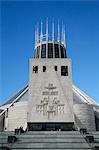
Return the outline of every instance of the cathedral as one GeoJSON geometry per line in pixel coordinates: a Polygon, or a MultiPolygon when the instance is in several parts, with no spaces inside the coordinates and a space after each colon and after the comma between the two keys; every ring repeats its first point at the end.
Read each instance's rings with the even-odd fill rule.
{"type": "Polygon", "coordinates": [[[41,22],[40,33],[38,27],[39,26],[35,26],[35,38],[34,57],[29,59],[29,80],[28,85],[22,89],[17,93],[10,99],[0,107],[0,132],[9,132],[13,131],[21,126],[23,127],[24,131],[30,132],[43,131],[72,131],[80,131],[80,129],[85,129],[89,132],[99,132],[99,105],[90,97],[74,85],[72,83],[72,68],[71,59],[67,55],[66,43],[65,32],[65,27],[62,22],[62,29],[60,29],[60,25],[58,23],[57,35],[56,37],[54,23],[52,20],[52,36],[49,32],[48,19],[46,22],[46,30],[43,34],[43,29],[42,20],[41,22]]]}

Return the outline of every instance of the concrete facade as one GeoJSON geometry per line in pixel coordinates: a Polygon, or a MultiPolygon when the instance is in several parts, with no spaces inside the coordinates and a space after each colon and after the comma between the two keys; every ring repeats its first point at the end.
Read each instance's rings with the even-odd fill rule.
{"type": "MultiPolygon", "coordinates": [[[[88,130],[93,131],[94,131],[96,127],[96,129],[99,130],[99,108],[98,104],[95,104],[95,102],[89,99],[89,104],[87,104],[87,97],[85,97],[85,99],[83,94],[81,97],[81,90],[76,93],[75,92],[76,89],[73,85],[73,95],[77,94],[77,97],[73,96],[73,101],[74,113],[73,111],[75,118],[74,116],[74,120],[75,124],[79,127],[79,129],[83,127],[84,128],[85,126],[88,130]],[[84,98],[84,102],[83,99],[84,98]]],[[[28,103],[29,99],[28,98],[29,88],[27,87],[25,95],[23,94],[19,100],[13,105],[9,107],[10,103],[9,105],[8,103],[0,107],[0,109],[4,110],[4,112],[0,117],[0,131],[4,131],[2,130],[8,131],[12,131],[16,128],[21,126],[21,125],[26,128],[27,119],[28,111],[28,103]],[[8,107],[8,117],[6,117],[6,113],[8,107]],[[22,121],[23,119],[23,123],[22,121]]]]}
{"type": "Polygon", "coordinates": [[[58,122],[65,123],[75,123],[75,124],[79,129],[82,128],[87,128],[88,131],[92,131],[99,130],[99,105],[91,98],[79,89],[73,85],[72,84],[72,72],[71,59],[69,58],[59,58],[55,59],[55,58],[38,59],[34,58],[36,59],[30,59],[29,72],[29,86],[27,86],[21,90],[5,104],[0,107],[1,112],[0,113],[0,131],[12,131],[16,128],[23,126],[25,130],[27,126],[27,123],[60,123],[58,122]],[[61,67],[63,66],[68,66],[68,75],[64,76],[61,75],[61,67]],[[33,67],[38,67],[38,68],[37,72],[33,71],[33,67]]]}
{"type": "Polygon", "coordinates": [[[29,85],[29,93],[28,112],[28,122],[74,122],[73,109],[73,101],[72,82],[72,76],[71,61],[68,57],[67,59],[30,59],[30,66],[29,85]],[[68,66],[68,76],[61,76],[61,66],[68,66]],[[33,66],[38,66],[38,73],[33,72],[33,66]],[[43,72],[43,66],[47,67],[46,68],[45,72],[43,72]],[[55,71],[55,66],[57,66],[57,71],[55,71]]]}

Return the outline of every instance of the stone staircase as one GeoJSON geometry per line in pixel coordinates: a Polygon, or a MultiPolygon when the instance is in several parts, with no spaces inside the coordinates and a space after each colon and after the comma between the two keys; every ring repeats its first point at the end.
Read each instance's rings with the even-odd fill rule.
{"type": "MultiPolygon", "coordinates": [[[[9,135],[13,135],[15,134],[12,132],[0,132],[0,147],[9,147],[10,149],[11,150],[49,150],[47,149],[52,150],[90,150],[94,148],[91,148],[95,146],[99,146],[99,132],[95,132],[89,133],[94,136],[95,140],[95,143],[87,143],[84,137],[86,136],[79,133],[81,132],[77,131],[28,131],[23,134],[19,135],[15,135],[17,137],[17,141],[14,143],[9,143],[8,144],[7,139],[9,135]]],[[[0,149],[1,150],[5,150],[7,149],[1,148],[0,149]]]]}

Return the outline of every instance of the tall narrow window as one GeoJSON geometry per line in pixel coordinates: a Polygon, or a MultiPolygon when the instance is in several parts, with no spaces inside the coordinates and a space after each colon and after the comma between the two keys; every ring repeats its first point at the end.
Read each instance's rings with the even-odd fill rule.
{"type": "Polygon", "coordinates": [[[38,66],[33,66],[33,73],[38,73],[38,66]]]}
{"type": "Polygon", "coordinates": [[[54,66],[55,71],[57,71],[57,66],[54,66]]]}
{"type": "Polygon", "coordinates": [[[52,43],[48,43],[48,58],[53,58],[53,44],[52,43]]]}
{"type": "Polygon", "coordinates": [[[68,76],[68,66],[61,66],[61,76],[68,76]]]}
{"type": "Polygon", "coordinates": [[[62,46],[60,47],[61,51],[61,58],[65,58],[64,54],[64,50],[62,46]]]}
{"type": "Polygon", "coordinates": [[[58,44],[55,44],[55,58],[59,58],[59,48],[58,44]]]}
{"type": "Polygon", "coordinates": [[[41,58],[46,58],[46,44],[43,44],[42,47],[41,54],[41,58]]]}
{"type": "Polygon", "coordinates": [[[46,66],[43,66],[43,72],[47,71],[46,70],[46,66]]]}

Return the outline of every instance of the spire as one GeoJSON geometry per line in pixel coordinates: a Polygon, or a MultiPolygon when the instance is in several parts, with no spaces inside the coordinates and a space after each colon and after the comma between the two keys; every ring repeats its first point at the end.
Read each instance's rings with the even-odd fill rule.
{"type": "Polygon", "coordinates": [[[66,42],[65,31],[65,24],[64,26],[64,45],[66,48],[66,42]]]}
{"type": "Polygon", "coordinates": [[[35,24],[35,48],[37,44],[37,28],[35,24]]]}
{"type": "Polygon", "coordinates": [[[42,42],[43,33],[42,32],[42,23],[43,25],[42,20],[41,18],[41,31],[40,38],[40,42],[42,42]]]}
{"type": "Polygon", "coordinates": [[[48,17],[46,20],[46,58],[48,58],[48,17]]]}
{"type": "Polygon", "coordinates": [[[58,42],[60,42],[60,31],[59,20],[58,22],[58,40],[57,38],[58,42]]]}
{"type": "Polygon", "coordinates": [[[63,20],[60,26],[60,22],[58,19],[57,26],[57,33],[55,36],[55,22],[53,17],[52,20],[52,25],[51,23],[52,29],[52,35],[50,35],[49,30],[49,21],[47,17],[46,20],[46,24],[45,22],[46,29],[44,33],[43,30],[43,25],[42,18],[39,26],[38,22],[35,26],[35,58],[43,58],[44,56],[44,59],[46,54],[46,58],[52,57],[55,58],[57,57],[55,51],[56,53],[56,45],[58,46],[59,54],[59,58],[63,57],[61,52],[61,47],[63,47],[64,51],[64,57],[65,55],[66,43],[65,30],[65,26],[63,22],[63,20]],[[50,52],[49,48],[50,50],[50,44],[51,46],[51,52],[50,52]],[[38,28],[40,25],[40,29],[38,28]],[[61,25],[61,29],[60,27],[61,25]],[[43,46],[44,44],[44,48],[43,46]],[[52,47],[53,45],[53,49],[52,47]]]}
{"type": "Polygon", "coordinates": [[[35,26],[35,47],[37,47],[40,43],[42,45],[43,42],[46,42],[46,49],[49,49],[47,48],[48,46],[48,41],[51,40],[54,44],[55,41],[59,43],[64,45],[66,48],[66,43],[65,30],[65,26],[63,22],[63,20],[61,25],[62,27],[62,29],[60,29],[60,24],[58,20],[58,24],[57,31],[58,29],[57,34],[56,36],[55,33],[55,28],[54,17],[52,20],[52,35],[50,36],[49,34],[49,30],[48,17],[46,20],[46,31],[44,32],[47,32],[43,34],[43,23],[41,18],[40,28],[40,32],[38,27],[40,26],[37,24],[35,26]],[[50,38],[49,40],[49,36],[50,38]]]}
{"type": "Polygon", "coordinates": [[[61,57],[60,44],[60,29],[59,20],[58,23],[58,38],[57,38],[59,50],[59,59],[61,57]]]}
{"type": "Polygon", "coordinates": [[[38,25],[37,23],[36,30],[37,36],[36,34],[37,45],[39,42],[39,34],[38,25]]]}
{"type": "Polygon", "coordinates": [[[52,40],[54,43],[54,19],[53,17],[52,24],[52,40]]]}
{"type": "Polygon", "coordinates": [[[62,23],[62,32],[61,39],[61,43],[64,44],[64,29],[63,20],[62,23]]]}
{"type": "Polygon", "coordinates": [[[52,35],[53,47],[53,59],[55,57],[54,48],[54,39],[55,41],[54,36],[54,19],[53,17],[52,24],[52,35]]]}
{"type": "Polygon", "coordinates": [[[43,35],[42,30],[42,23],[43,25],[42,20],[41,18],[41,27],[40,40],[40,53],[39,57],[41,58],[42,45],[42,39],[43,35]]]}
{"type": "Polygon", "coordinates": [[[48,17],[46,20],[46,40],[48,43],[48,17]]]}

